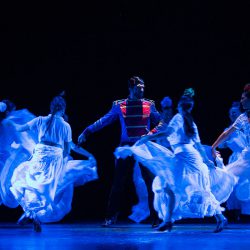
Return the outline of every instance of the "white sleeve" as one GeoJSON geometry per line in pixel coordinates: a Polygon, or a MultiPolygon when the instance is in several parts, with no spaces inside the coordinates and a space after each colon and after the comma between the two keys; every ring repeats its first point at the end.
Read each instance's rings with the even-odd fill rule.
{"type": "Polygon", "coordinates": [[[67,127],[65,141],[67,142],[71,142],[72,140],[72,132],[71,128],[69,124],[67,124],[66,129],[67,127]]]}
{"type": "Polygon", "coordinates": [[[244,114],[241,114],[235,121],[232,125],[232,126],[238,130],[240,130],[242,128],[243,124],[244,114]]]}
{"type": "Polygon", "coordinates": [[[168,127],[171,127],[175,132],[181,125],[182,127],[183,120],[182,116],[180,114],[176,114],[170,121],[168,127]]]}
{"type": "Polygon", "coordinates": [[[27,123],[28,126],[30,130],[38,129],[37,128],[38,123],[39,125],[39,121],[41,121],[41,117],[39,117],[41,116],[37,117],[28,122],[27,123]]]}

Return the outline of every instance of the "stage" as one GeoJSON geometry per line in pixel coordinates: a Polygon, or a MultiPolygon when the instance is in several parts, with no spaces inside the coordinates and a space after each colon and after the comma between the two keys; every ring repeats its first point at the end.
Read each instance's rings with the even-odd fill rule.
{"type": "Polygon", "coordinates": [[[115,249],[119,250],[126,249],[131,249],[135,250],[140,249],[153,249],[157,250],[178,249],[184,250],[191,249],[242,249],[240,250],[249,249],[250,241],[250,224],[229,224],[225,230],[218,234],[212,233],[216,225],[212,223],[180,224],[176,224],[171,232],[159,232],[152,229],[150,224],[119,223],[111,228],[105,228],[101,227],[99,222],[66,223],[50,224],[42,224],[42,233],[37,233],[33,231],[32,224],[23,226],[19,226],[12,222],[10,223],[0,223],[0,249],[12,250],[17,249],[47,249],[51,250],[55,249],[59,250],[68,249],[86,249],[90,250],[95,249],[115,249]]]}

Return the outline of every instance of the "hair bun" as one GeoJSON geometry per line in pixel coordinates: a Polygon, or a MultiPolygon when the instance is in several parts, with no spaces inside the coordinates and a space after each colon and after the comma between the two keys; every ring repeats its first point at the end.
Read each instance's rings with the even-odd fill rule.
{"type": "Polygon", "coordinates": [[[168,107],[172,107],[172,99],[168,96],[167,96],[163,98],[161,102],[161,106],[164,108],[168,107]]]}
{"type": "Polygon", "coordinates": [[[195,94],[194,89],[192,88],[187,88],[186,90],[185,88],[183,95],[186,96],[191,97],[192,98],[195,94]]]}
{"type": "Polygon", "coordinates": [[[64,89],[61,93],[60,92],[58,96],[65,97],[66,95],[65,91],[64,89]]]}

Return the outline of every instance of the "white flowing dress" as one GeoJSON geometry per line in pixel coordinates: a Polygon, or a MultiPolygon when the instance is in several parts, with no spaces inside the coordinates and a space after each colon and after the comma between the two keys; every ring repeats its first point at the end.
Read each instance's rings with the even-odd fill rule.
{"type": "Polygon", "coordinates": [[[212,170],[214,175],[224,179],[214,183],[210,183],[210,171],[197,150],[194,145],[200,141],[197,127],[195,123],[193,125],[195,129],[195,136],[191,139],[186,136],[184,132],[184,122],[182,116],[178,112],[172,119],[168,125],[175,131],[167,138],[170,143],[174,153],[162,146],[153,142],[149,142],[139,145],[136,144],[131,147],[127,146],[117,148],[115,154],[117,158],[132,155],[140,162],[151,170],[157,176],[153,183],[153,190],[155,195],[154,200],[154,206],[160,218],[165,219],[168,213],[167,208],[168,197],[164,189],[168,186],[174,192],[176,199],[175,208],[173,214],[173,220],[178,220],[184,218],[202,218],[205,216],[212,216],[224,210],[225,209],[219,205],[229,197],[237,180],[234,176],[220,170],[216,171],[212,170]],[[227,181],[220,189],[216,188],[218,182],[227,181]]]}
{"type": "Polygon", "coordinates": [[[8,207],[13,208],[17,207],[19,205],[13,196],[9,188],[10,188],[11,184],[10,180],[12,175],[15,168],[24,161],[27,161],[30,157],[37,142],[37,135],[32,131],[27,131],[19,133],[15,131],[13,127],[9,122],[14,122],[18,124],[23,124],[28,122],[36,117],[26,109],[19,109],[11,112],[6,118],[1,121],[0,126],[0,203],[8,207]]]}
{"type": "MultiPolygon", "coordinates": [[[[70,212],[74,186],[78,185],[82,185],[90,181],[98,178],[97,173],[96,166],[93,166],[93,162],[88,160],[71,160],[63,159],[63,148],[64,142],[71,142],[72,138],[70,125],[60,117],[55,117],[50,132],[45,135],[45,141],[57,142],[61,147],[45,145],[40,143],[36,145],[31,159],[22,163],[15,169],[12,177],[11,178],[11,185],[10,189],[15,198],[22,207],[24,211],[34,211],[41,222],[53,222],[61,220],[66,214],[70,212]]],[[[39,143],[46,129],[46,124],[51,115],[36,117],[31,121],[28,124],[31,130],[37,130],[39,143]]]]}

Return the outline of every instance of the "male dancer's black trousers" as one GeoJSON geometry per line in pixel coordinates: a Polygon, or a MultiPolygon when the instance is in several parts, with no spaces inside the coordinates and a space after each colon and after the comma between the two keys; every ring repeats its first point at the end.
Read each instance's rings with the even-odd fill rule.
{"type": "MultiPolygon", "coordinates": [[[[116,162],[114,178],[113,183],[109,197],[108,208],[107,207],[106,219],[110,219],[115,218],[121,210],[121,204],[124,197],[124,193],[128,182],[133,183],[132,181],[135,162],[134,157],[128,157],[125,159],[117,159],[116,162]]],[[[150,212],[150,216],[153,220],[157,218],[157,214],[153,206],[153,202],[154,194],[152,190],[152,184],[154,177],[153,173],[145,167],[140,164],[141,173],[147,187],[148,195],[148,201],[150,212]]]]}

